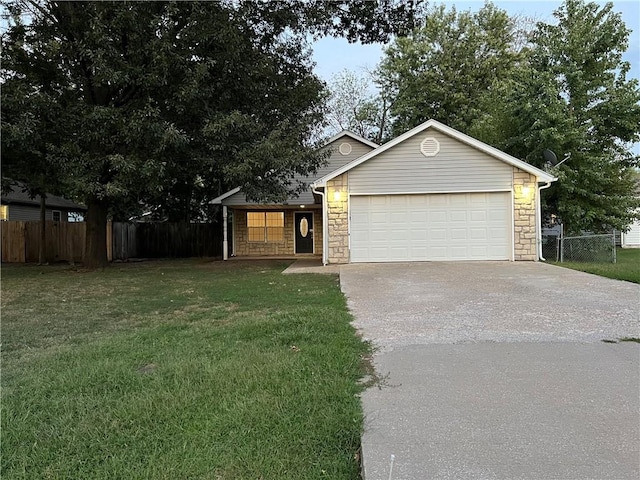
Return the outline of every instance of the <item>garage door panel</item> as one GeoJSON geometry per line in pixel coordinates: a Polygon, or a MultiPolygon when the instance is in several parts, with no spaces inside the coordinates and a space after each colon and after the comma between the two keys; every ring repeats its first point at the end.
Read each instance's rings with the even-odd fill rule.
{"type": "Polygon", "coordinates": [[[466,245],[460,246],[453,245],[448,249],[448,253],[451,260],[462,260],[471,259],[466,245]]]}
{"type": "Polygon", "coordinates": [[[410,221],[415,224],[422,224],[427,222],[428,220],[428,214],[426,210],[414,210],[409,213],[409,215],[410,221]]]}
{"type": "Polygon", "coordinates": [[[363,198],[368,200],[371,206],[384,206],[388,204],[389,200],[389,196],[372,196],[368,197],[357,197],[359,198],[363,198]]]}
{"type": "Polygon", "coordinates": [[[401,226],[406,226],[410,218],[409,212],[397,212],[396,214],[392,215],[390,215],[390,223],[401,226]]]}
{"type": "Polygon", "coordinates": [[[428,250],[426,246],[420,247],[412,246],[411,251],[411,256],[414,257],[426,257],[428,254],[428,250]]]}
{"type": "Polygon", "coordinates": [[[487,216],[489,221],[492,222],[508,221],[508,220],[510,216],[508,211],[501,210],[497,209],[491,209],[487,211],[487,216]]]}
{"type": "Polygon", "coordinates": [[[452,222],[466,223],[467,219],[467,211],[465,210],[454,210],[450,212],[449,221],[452,222]]]}
{"type": "Polygon", "coordinates": [[[389,213],[387,212],[371,212],[368,216],[370,220],[368,220],[372,223],[385,224],[388,222],[389,213]]]}
{"type": "Polygon", "coordinates": [[[447,240],[447,231],[444,229],[431,229],[427,228],[427,230],[428,240],[435,243],[436,245],[439,243],[447,240]]]}
{"type": "Polygon", "coordinates": [[[428,204],[428,199],[426,196],[422,195],[410,195],[409,197],[408,195],[409,201],[409,205],[413,207],[414,208],[421,208],[425,209],[428,204]]]}
{"type": "Polygon", "coordinates": [[[392,230],[390,233],[390,238],[392,241],[401,241],[409,237],[411,233],[405,230],[392,230]]]}
{"type": "Polygon", "coordinates": [[[456,260],[508,260],[511,256],[511,208],[510,193],[506,192],[486,193],[408,195],[352,196],[350,221],[351,237],[351,261],[357,262],[456,260]]]}
{"type": "Polygon", "coordinates": [[[471,228],[470,231],[471,234],[470,237],[473,240],[485,240],[489,237],[488,233],[485,229],[475,228],[471,228]]]}
{"type": "Polygon", "coordinates": [[[408,196],[402,195],[393,195],[391,196],[386,196],[389,200],[388,204],[392,207],[397,207],[395,208],[407,206],[408,201],[408,196]]]}
{"type": "Polygon", "coordinates": [[[450,236],[448,231],[444,229],[431,229],[427,228],[428,239],[432,244],[439,245],[446,241],[450,236]]]}
{"type": "Polygon", "coordinates": [[[508,241],[507,240],[504,236],[504,232],[502,229],[494,228],[491,228],[487,229],[488,239],[495,241],[502,241],[506,243],[508,241]]]}
{"type": "Polygon", "coordinates": [[[371,230],[369,239],[373,242],[379,242],[383,244],[387,244],[388,242],[389,232],[386,230],[371,230]]]}
{"type": "Polygon", "coordinates": [[[446,222],[447,220],[447,212],[443,210],[435,210],[431,212],[430,212],[428,216],[428,221],[432,223],[442,222],[446,222]]]}
{"type": "Polygon", "coordinates": [[[403,260],[408,260],[409,258],[409,248],[407,247],[391,247],[390,250],[389,248],[391,257],[396,259],[403,260]]]}
{"type": "Polygon", "coordinates": [[[465,195],[450,195],[446,197],[446,202],[449,206],[454,207],[458,206],[459,207],[467,207],[467,199],[465,195]]]}
{"type": "Polygon", "coordinates": [[[433,247],[427,247],[427,258],[430,260],[447,260],[447,248],[445,247],[435,247],[431,246],[433,247]]]}
{"type": "Polygon", "coordinates": [[[450,230],[451,234],[450,239],[455,242],[456,241],[467,241],[467,230],[466,228],[460,229],[462,228],[453,228],[450,230]]]}

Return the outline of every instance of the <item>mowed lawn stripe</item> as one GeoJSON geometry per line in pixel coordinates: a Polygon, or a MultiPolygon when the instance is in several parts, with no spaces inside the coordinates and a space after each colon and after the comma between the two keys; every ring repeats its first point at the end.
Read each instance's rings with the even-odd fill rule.
{"type": "Polygon", "coordinates": [[[362,424],[358,385],[368,347],[355,334],[335,277],[315,275],[281,276],[282,263],[222,265],[181,261],[114,267],[104,272],[77,273],[67,268],[10,267],[3,270],[3,341],[7,349],[3,355],[2,478],[339,478],[358,479],[357,452],[362,424]],[[62,296],[69,299],[63,309],[55,299],[62,296]],[[109,291],[104,309],[99,298],[109,291]]]}

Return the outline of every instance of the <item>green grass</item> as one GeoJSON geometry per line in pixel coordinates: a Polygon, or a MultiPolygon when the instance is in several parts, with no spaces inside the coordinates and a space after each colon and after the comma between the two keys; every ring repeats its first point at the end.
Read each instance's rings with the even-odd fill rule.
{"type": "Polygon", "coordinates": [[[78,272],[68,267],[2,267],[2,478],[65,479],[170,479],[193,478],[220,479],[359,479],[357,452],[363,419],[358,394],[368,348],[355,334],[335,276],[318,275],[281,275],[284,263],[168,261],[112,267],[102,272],[78,272]]]}
{"type": "Polygon", "coordinates": [[[615,279],[623,280],[631,282],[640,283],[640,249],[622,249],[618,248],[616,253],[617,259],[617,263],[590,263],[568,262],[559,263],[557,262],[548,262],[556,265],[615,279]]]}

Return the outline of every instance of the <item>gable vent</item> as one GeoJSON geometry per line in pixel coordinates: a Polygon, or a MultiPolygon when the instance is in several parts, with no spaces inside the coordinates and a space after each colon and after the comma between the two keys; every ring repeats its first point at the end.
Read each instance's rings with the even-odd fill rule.
{"type": "Polygon", "coordinates": [[[435,156],[439,152],[440,148],[439,142],[435,138],[431,137],[427,137],[420,143],[420,150],[423,155],[428,157],[435,156]]]}
{"type": "Polygon", "coordinates": [[[345,142],[343,143],[341,143],[339,147],[339,152],[343,155],[349,155],[352,151],[352,147],[349,143],[345,142]]]}

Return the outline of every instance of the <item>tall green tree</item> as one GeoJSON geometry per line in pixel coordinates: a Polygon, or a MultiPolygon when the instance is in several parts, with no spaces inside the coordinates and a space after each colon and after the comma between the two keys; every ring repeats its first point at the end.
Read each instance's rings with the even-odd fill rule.
{"type": "MultiPolygon", "coordinates": [[[[3,103],[10,100],[4,95],[18,90],[6,86],[19,81],[28,86],[28,95],[39,95],[49,84],[52,101],[61,109],[57,121],[61,133],[48,146],[47,161],[61,164],[67,188],[84,198],[88,207],[85,263],[89,268],[106,264],[105,225],[109,212],[127,210],[127,206],[160,203],[166,209],[176,208],[189,218],[192,204],[219,193],[222,187],[240,185],[254,199],[278,199],[303,187],[291,179],[314,170],[323,160],[310,140],[321,119],[323,84],[312,72],[306,35],[345,34],[350,38],[377,42],[410,25],[414,7],[403,2],[298,2],[294,0],[273,2],[234,1],[208,2],[60,2],[49,0],[12,0],[6,4],[12,16],[3,51],[3,103]]],[[[18,118],[5,118],[2,131],[21,128],[18,118]]],[[[17,145],[4,155],[22,155],[17,145]]]]}
{"type": "Polygon", "coordinates": [[[633,220],[635,208],[640,206],[636,193],[633,171],[640,160],[632,153],[631,144],[640,140],[640,91],[637,79],[628,79],[629,64],[621,58],[627,49],[630,31],[610,3],[603,6],[578,0],[567,0],[554,14],[556,24],[539,23],[531,38],[532,45],[528,61],[482,104],[486,115],[471,128],[473,134],[537,166],[546,168],[541,150],[549,147],[563,157],[569,153],[571,158],[553,171],[559,179],[550,190],[545,191],[546,212],[558,215],[568,232],[593,231],[607,231],[612,228],[623,229],[633,220]]]}
{"type": "Polygon", "coordinates": [[[349,130],[380,145],[389,135],[390,124],[389,119],[389,111],[390,105],[387,98],[380,92],[375,92],[374,81],[370,73],[364,72],[359,74],[348,70],[344,70],[333,77],[328,87],[327,111],[326,116],[328,127],[335,133],[345,130],[349,130]]]}
{"type": "Polygon", "coordinates": [[[405,37],[397,38],[386,51],[378,71],[378,83],[392,100],[393,132],[397,135],[427,120],[432,118],[465,132],[482,113],[480,106],[481,100],[491,91],[497,80],[509,76],[517,63],[519,56],[513,42],[518,36],[517,26],[504,11],[487,2],[476,14],[469,11],[459,12],[454,8],[448,9],[443,5],[432,8],[426,13],[424,24],[405,37]]]}
{"type": "Polygon", "coordinates": [[[18,190],[24,191],[33,199],[40,197],[40,226],[39,263],[46,264],[46,194],[59,194],[65,190],[63,168],[51,155],[55,150],[54,146],[62,133],[60,119],[62,111],[56,100],[54,79],[35,92],[25,78],[13,77],[2,85],[2,133],[0,140],[2,151],[2,193],[18,190]]]}

